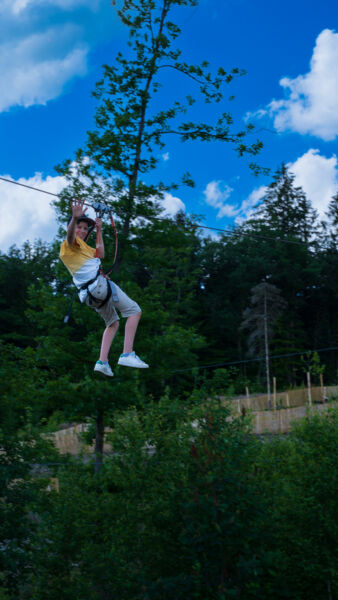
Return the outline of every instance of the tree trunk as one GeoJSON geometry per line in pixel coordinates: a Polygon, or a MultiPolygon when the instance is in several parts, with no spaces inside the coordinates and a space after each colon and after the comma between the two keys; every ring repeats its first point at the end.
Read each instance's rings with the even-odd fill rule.
{"type": "Polygon", "coordinates": [[[268,410],[271,410],[271,398],[270,381],[269,358],[268,332],[267,319],[267,300],[266,289],[264,295],[264,331],[265,349],[266,367],[267,389],[268,410]]]}
{"type": "Polygon", "coordinates": [[[129,203],[128,214],[123,224],[123,234],[128,240],[130,231],[130,226],[135,198],[135,196],[140,169],[141,154],[144,144],[144,132],[146,125],[146,114],[149,106],[150,100],[149,92],[152,81],[156,72],[156,66],[159,41],[163,31],[165,20],[170,8],[170,2],[163,2],[159,27],[157,36],[157,40],[153,48],[153,56],[149,66],[149,68],[142,96],[143,96],[140,119],[139,121],[134,162],[131,174],[129,176],[129,191],[128,195],[129,203]]]}
{"type": "Polygon", "coordinates": [[[102,466],[103,462],[103,456],[104,434],[104,414],[102,410],[98,410],[96,420],[96,426],[95,449],[95,473],[97,474],[100,470],[102,466]]]}

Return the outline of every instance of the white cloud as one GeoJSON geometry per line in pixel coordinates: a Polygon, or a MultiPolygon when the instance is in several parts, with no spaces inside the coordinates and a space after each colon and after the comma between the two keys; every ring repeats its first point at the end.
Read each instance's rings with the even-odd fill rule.
{"type": "MultiPolygon", "coordinates": [[[[11,245],[15,244],[20,247],[26,240],[33,241],[40,238],[44,241],[50,242],[54,237],[58,228],[55,212],[51,205],[51,198],[39,192],[1,181],[1,204],[3,217],[0,223],[0,248],[2,252],[6,252],[11,245]]],[[[66,186],[66,179],[60,176],[53,177],[49,176],[44,179],[40,173],[36,173],[33,177],[27,179],[23,178],[17,179],[18,183],[40,188],[52,193],[57,194],[66,186]]],[[[4,178],[13,179],[8,175],[3,175],[4,178]]]]}
{"type": "MultiPolygon", "coordinates": [[[[162,217],[172,217],[176,215],[179,211],[185,212],[185,205],[180,198],[172,196],[169,192],[165,192],[163,198],[153,196],[148,199],[153,202],[158,206],[162,206],[162,217]]],[[[138,217],[132,221],[134,226],[141,226],[146,223],[150,224],[153,222],[151,218],[138,217]]],[[[88,216],[92,216],[89,214],[91,209],[89,208],[88,216]]]]}
{"type": "Polygon", "coordinates": [[[280,80],[280,84],[284,89],[288,98],[283,100],[273,100],[268,107],[270,116],[274,119],[274,126],[279,131],[289,130],[304,134],[310,134],[326,140],[333,140],[338,134],[338,113],[337,109],[338,99],[338,34],[331,30],[326,29],[321,32],[316,41],[310,65],[310,71],[304,75],[300,75],[294,79],[285,77],[280,80]]]}
{"type": "Polygon", "coordinates": [[[302,188],[311,202],[313,206],[318,212],[322,219],[328,208],[329,203],[333,196],[338,190],[338,162],[335,154],[330,159],[319,154],[319,150],[311,149],[300,157],[293,163],[287,165],[289,169],[295,176],[294,184],[302,188]]]}
{"type": "Polygon", "coordinates": [[[164,215],[171,216],[173,216],[177,214],[177,212],[181,211],[185,211],[185,205],[181,199],[177,197],[172,196],[170,193],[165,193],[164,198],[162,202],[162,206],[164,210],[164,215]]]}
{"type": "MultiPolygon", "coordinates": [[[[76,27],[66,26],[51,29],[41,34],[32,35],[18,42],[12,43],[5,43],[0,46],[0,74],[2,81],[6,81],[6,85],[1,85],[0,98],[0,111],[8,110],[12,106],[18,105],[26,107],[36,104],[45,104],[49,100],[56,97],[61,93],[65,83],[75,76],[84,76],[87,70],[86,59],[88,50],[83,46],[74,47],[61,56],[50,56],[54,46],[66,45],[70,35],[75,33],[76,27]]],[[[59,52],[55,47],[54,54],[59,52]]]]}
{"type": "Polygon", "coordinates": [[[165,162],[169,160],[170,156],[169,157],[169,152],[167,152],[163,154],[162,157],[165,162]]]}
{"type": "Polygon", "coordinates": [[[261,186],[258,188],[254,189],[246,199],[242,203],[238,211],[235,221],[236,224],[239,225],[243,223],[253,215],[255,207],[259,204],[265,194],[267,190],[267,186],[261,186]]]}
{"type": "MultiPolygon", "coordinates": [[[[336,154],[329,158],[319,154],[319,150],[311,149],[307,152],[298,158],[295,162],[287,164],[289,171],[295,175],[294,184],[297,187],[301,187],[318,213],[320,218],[324,218],[324,213],[327,211],[329,203],[338,190],[338,160],[336,154]]],[[[236,218],[235,223],[239,225],[243,223],[254,214],[255,207],[259,204],[266,193],[268,188],[265,186],[261,186],[252,191],[248,197],[242,202],[240,206],[234,206],[236,218]]]]}
{"type": "Polygon", "coordinates": [[[245,123],[246,122],[250,120],[251,120],[256,117],[257,118],[262,118],[268,115],[269,114],[268,110],[264,109],[259,109],[259,110],[251,112],[252,111],[248,111],[244,116],[245,123]]]}
{"type": "Polygon", "coordinates": [[[0,8],[4,10],[10,10],[14,15],[18,15],[27,9],[29,9],[35,6],[41,7],[48,5],[54,6],[66,10],[71,10],[80,6],[84,5],[90,8],[94,9],[99,5],[100,0],[0,0],[0,8]]]}
{"type": "Polygon", "coordinates": [[[219,181],[212,181],[208,183],[204,192],[207,204],[218,210],[217,218],[227,217],[231,218],[235,218],[235,223],[240,224],[250,217],[255,206],[260,202],[266,191],[266,186],[261,186],[252,191],[248,197],[239,204],[234,204],[226,203],[226,201],[230,196],[233,191],[228,185],[219,181]]]}
{"type": "Polygon", "coordinates": [[[230,196],[233,189],[226,184],[222,184],[222,181],[213,181],[208,183],[204,192],[206,203],[214,208],[218,209],[217,218],[221,218],[225,216],[230,217],[234,216],[236,213],[236,207],[230,204],[226,203],[226,201],[230,196]]]}

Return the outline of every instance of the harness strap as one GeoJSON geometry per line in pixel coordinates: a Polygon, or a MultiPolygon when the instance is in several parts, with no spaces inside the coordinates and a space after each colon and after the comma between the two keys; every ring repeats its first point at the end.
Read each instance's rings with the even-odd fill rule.
{"type": "Polygon", "coordinates": [[[101,273],[100,268],[97,272],[96,276],[92,279],[88,281],[80,287],[80,290],[85,290],[89,287],[88,286],[95,282],[98,277],[101,273]]]}
{"type": "Polygon", "coordinates": [[[117,294],[116,287],[113,281],[111,281],[108,273],[105,273],[100,267],[100,273],[105,279],[109,281],[110,286],[112,295],[114,302],[118,302],[118,298],[117,294]]]}
{"type": "MultiPolygon", "coordinates": [[[[107,295],[105,299],[100,302],[101,303],[97,305],[96,308],[100,308],[104,306],[107,302],[112,294],[112,290],[108,280],[106,278],[107,286],[107,295]]],[[[98,301],[96,297],[87,289],[87,292],[90,300],[90,304],[92,304],[93,300],[96,304],[98,301]]]]}
{"type": "Polygon", "coordinates": [[[107,285],[107,295],[105,299],[101,301],[97,308],[100,308],[105,305],[108,300],[112,296],[114,302],[118,302],[118,298],[115,286],[113,282],[109,278],[103,271],[102,269],[99,269],[95,277],[87,282],[81,286],[80,290],[86,290],[90,300],[91,305],[93,301],[97,303],[99,300],[95,298],[95,294],[92,294],[88,288],[91,284],[95,282],[97,278],[101,275],[106,279],[107,285]]]}

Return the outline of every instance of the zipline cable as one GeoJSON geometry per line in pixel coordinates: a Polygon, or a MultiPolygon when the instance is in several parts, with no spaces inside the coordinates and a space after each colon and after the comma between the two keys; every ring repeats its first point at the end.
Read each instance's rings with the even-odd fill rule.
{"type": "Polygon", "coordinates": [[[5,178],[1,176],[0,175],[0,180],[7,182],[12,183],[19,186],[27,188],[33,190],[45,193],[46,194],[56,197],[60,197],[58,195],[45,190],[42,190],[26,184],[20,183],[16,181],[5,178]]]}
{"type": "MultiPolygon", "coordinates": [[[[256,240],[271,241],[295,245],[308,247],[309,243],[299,241],[283,239],[276,237],[264,236],[248,234],[244,232],[239,232],[208,226],[198,223],[192,223],[190,227],[209,230],[218,232],[226,236],[231,237],[236,236],[241,237],[245,237],[249,239],[256,240]]],[[[27,188],[36,191],[56,197],[60,199],[60,195],[38,188],[17,182],[13,180],[0,176],[0,180],[27,188]]],[[[166,218],[154,217],[144,217],[147,219],[151,219],[154,221],[166,221],[166,218]]],[[[93,204],[84,203],[84,205],[93,208],[93,204]]],[[[107,203],[103,202],[102,203],[108,207],[107,203]]],[[[323,246],[318,245],[319,248],[323,246]]],[[[326,248],[326,246],[322,247],[326,248]]]]}
{"type": "MultiPolygon", "coordinates": [[[[180,369],[176,369],[168,370],[166,374],[168,375],[175,373],[179,373],[197,370],[216,368],[226,366],[230,366],[238,364],[244,364],[266,360],[266,356],[262,356],[255,358],[238,360],[219,363],[215,363],[203,365],[196,365],[191,367],[180,369]]],[[[318,353],[327,351],[338,350],[338,346],[334,346],[330,347],[315,349],[309,349],[296,352],[274,355],[269,355],[269,359],[276,359],[289,357],[294,356],[301,356],[310,353],[318,352],[318,353]]],[[[124,377],[119,376],[114,377],[114,381],[123,381],[124,377]]],[[[87,364],[92,364],[91,361],[87,360],[87,364]]]]}
{"type": "MultiPolygon", "coordinates": [[[[265,355],[261,357],[221,363],[217,363],[204,365],[195,365],[197,366],[187,368],[174,370],[170,371],[170,373],[177,373],[195,370],[214,368],[225,366],[229,366],[239,364],[244,364],[252,362],[258,362],[266,359],[265,355]]],[[[322,349],[305,350],[298,352],[276,355],[269,355],[269,359],[275,359],[288,357],[293,356],[306,355],[307,353],[322,352],[333,350],[338,350],[338,346],[333,346],[335,347],[321,348],[322,349]]]]}
{"type": "MultiPolygon", "coordinates": [[[[49,192],[49,191],[38,188],[25,184],[0,176],[0,180],[17,185],[23,187],[36,191],[49,195],[59,198],[60,198],[60,195],[53,193],[49,192]]],[[[84,203],[87,206],[91,207],[92,205],[84,203]]]]}

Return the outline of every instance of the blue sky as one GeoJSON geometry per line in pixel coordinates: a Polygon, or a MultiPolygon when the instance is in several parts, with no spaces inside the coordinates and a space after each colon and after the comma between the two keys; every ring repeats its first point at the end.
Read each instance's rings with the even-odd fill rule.
{"type": "MultiPolygon", "coordinates": [[[[187,62],[197,63],[204,60],[228,70],[238,66],[248,72],[228,87],[225,96],[235,94],[236,100],[208,107],[201,105],[193,109],[195,118],[214,120],[218,112],[232,111],[238,130],[249,120],[255,124],[265,146],[257,162],[273,171],[284,161],[288,165],[322,217],[338,185],[338,169],[336,143],[338,131],[338,36],[336,32],[338,5],[332,0],[321,2],[297,0],[271,3],[261,0],[200,0],[198,7],[176,11],[177,21],[183,30],[179,45],[187,62]]],[[[90,95],[95,83],[101,76],[101,64],[113,62],[117,51],[125,49],[126,31],[119,22],[109,0],[0,0],[0,68],[2,84],[0,90],[0,175],[57,193],[64,183],[53,167],[67,158],[72,159],[77,148],[85,142],[87,130],[92,127],[95,102],[90,95]]],[[[253,177],[248,168],[248,159],[239,159],[228,144],[183,144],[171,138],[160,156],[159,166],[154,176],[168,182],[178,179],[188,169],[197,183],[194,189],[181,188],[165,198],[165,207],[172,213],[179,208],[203,216],[205,224],[225,228],[245,220],[261,197],[272,177],[253,177]]],[[[47,196],[0,181],[3,216],[0,227],[0,250],[5,252],[11,244],[35,239],[52,240],[58,226],[47,196]]],[[[184,79],[173,80],[172,76],[164,81],[164,93],[159,97],[174,99],[187,91],[184,79]]]]}

